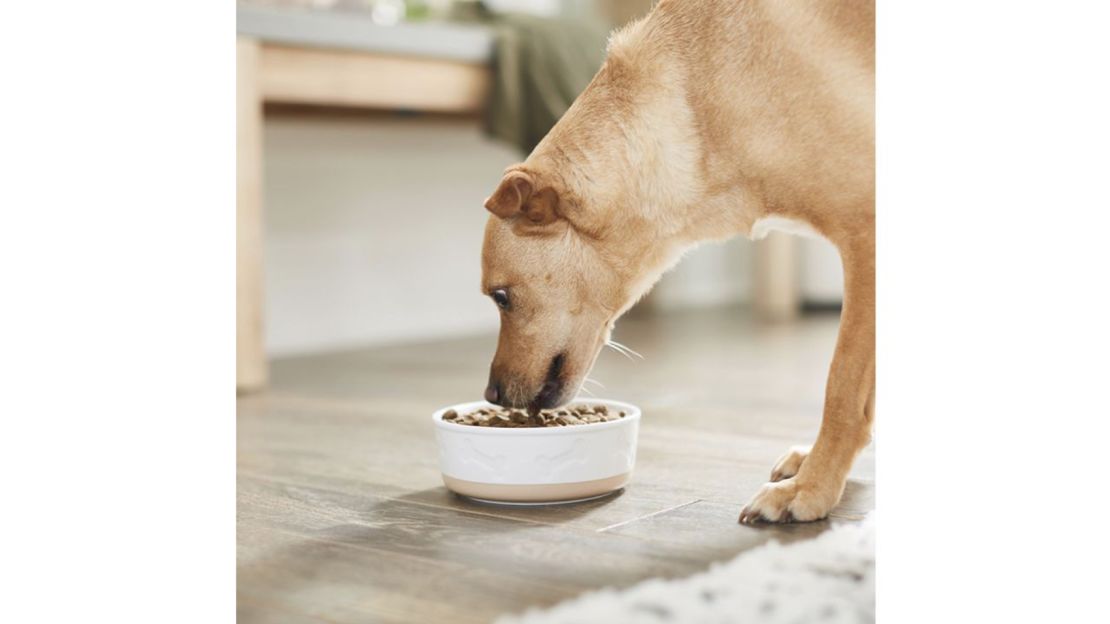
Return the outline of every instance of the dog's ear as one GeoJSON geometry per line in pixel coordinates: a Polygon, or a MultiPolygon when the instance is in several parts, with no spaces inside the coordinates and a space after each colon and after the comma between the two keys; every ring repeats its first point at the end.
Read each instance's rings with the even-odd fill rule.
{"type": "Polygon", "coordinates": [[[492,213],[501,218],[510,218],[521,213],[534,224],[543,225],[553,222],[557,217],[558,196],[553,188],[545,188],[537,192],[533,178],[528,173],[521,171],[514,171],[507,174],[493,194],[485,201],[485,207],[492,213]]]}
{"type": "Polygon", "coordinates": [[[515,216],[531,198],[534,186],[531,176],[521,171],[514,171],[505,175],[498,187],[490,197],[486,199],[485,206],[490,212],[501,218],[509,218],[515,216]]]}

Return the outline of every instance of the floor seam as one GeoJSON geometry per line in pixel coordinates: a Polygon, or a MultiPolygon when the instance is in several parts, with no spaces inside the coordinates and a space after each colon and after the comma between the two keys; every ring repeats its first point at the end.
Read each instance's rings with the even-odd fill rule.
{"type": "Polygon", "coordinates": [[[628,520],[616,523],[596,530],[599,533],[606,532],[638,521],[643,520],[689,506],[702,501],[701,497],[688,502],[628,520]]]}

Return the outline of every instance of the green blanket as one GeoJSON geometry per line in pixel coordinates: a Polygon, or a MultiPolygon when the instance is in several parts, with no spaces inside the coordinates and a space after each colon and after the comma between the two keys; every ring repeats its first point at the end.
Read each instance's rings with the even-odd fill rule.
{"type": "Polygon", "coordinates": [[[524,154],[530,153],[588,84],[603,63],[609,26],[600,20],[561,18],[543,18],[521,15],[504,15],[494,18],[493,24],[496,31],[494,61],[494,82],[485,120],[487,132],[494,137],[516,145],[524,154]]]}

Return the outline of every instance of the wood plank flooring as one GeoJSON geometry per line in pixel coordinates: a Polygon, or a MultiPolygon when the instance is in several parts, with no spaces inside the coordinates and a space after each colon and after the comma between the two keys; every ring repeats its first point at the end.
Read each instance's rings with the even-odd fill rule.
{"type": "Polygon", "coordinates": [[[810,443],[818,430],[825,376],[836,337],[836,316],[809,317],[790,324],[760,324],[741,310],[715,310],[626,319],[619,324],[615,338],[644,354],[644,361],[630,361],[611,351],[604,352],[592,375],[607,387],[597,395],[637,403],[644,412],[634,479],[624,491],[609,498],[571,506],[523,508],[479,504],[450,494],[440,480],[430,414],[440,406],[480,397],[496,337],[489,336],[334,353],[274,361],[270,389],[238,400],[237,547],[239,617],[241,622],[489,622],[499,615],[551,604],[601,586],[626,586],[648,577],[684,577],[771,539],[790,541],[811,538],[836,523],[857,521],[874,507],[874,453],[868,447],[857,462],[843,500],[827,522],[752,528],[735,523],[741,505],[767,478],[774,460],[792,444],[810,443]]]}

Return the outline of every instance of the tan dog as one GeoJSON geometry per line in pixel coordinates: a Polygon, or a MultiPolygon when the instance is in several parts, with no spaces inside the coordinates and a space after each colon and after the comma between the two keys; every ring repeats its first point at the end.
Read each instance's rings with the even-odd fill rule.
{"type": "Polygon", "coordinates": [[[769,228],[810,229],[826,237],[838,247],[845,269],[845,296],[839,337],[829,376],[821,430],[812,450],[792,449],[773,469],[772,478],[741,511],[740,522],[823,519],[838,501],[855,456],[869,442],[873,412],[875,368],[874,267],[874,12],[872,2],[664,0],[645,18],[613,34],[605,66],[525,162],[510,169],[485,206],[490,210],[483,251],[483,288],[502,309],[501,331],[485,397],[503,405],[540,409],[558,405],[574,397],[616,322],[692,245],[742,234],[757,237],[769,228]]]}

